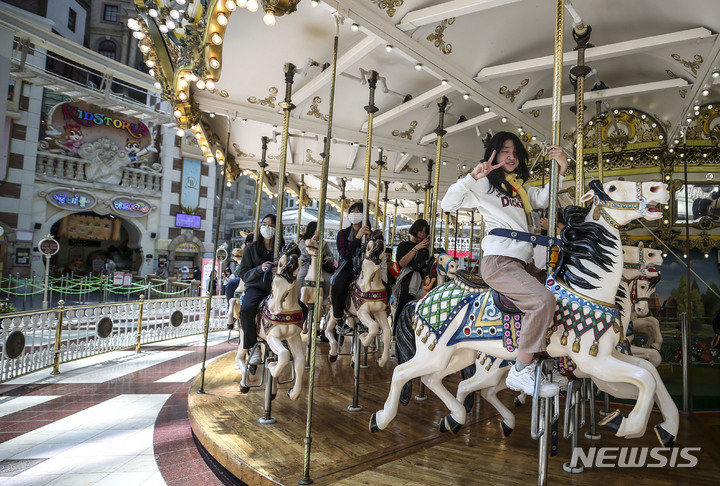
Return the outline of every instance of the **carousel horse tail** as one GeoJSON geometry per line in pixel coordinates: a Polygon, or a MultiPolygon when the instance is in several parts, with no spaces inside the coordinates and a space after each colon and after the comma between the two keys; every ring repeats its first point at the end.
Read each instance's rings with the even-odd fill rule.
{"type": "MultiPolygon", "coordinates": [[[[397,323],[395,323],[396,333],[396,337],[395,341],[398,364],[406,362],[413,358],[416,352],[415,334],[412,328],[414,315],[417,301],[412,301],[405,306],[399,314],[397,323]]],[[[406,405],[409,403],[412,392],[412,380],[410,380],[403,386],[400,397],[400,403],[406,405]]]]}
{"type": "MultiPolygon", "coordinates": [[[[462,380],[468,379],[474,376],[476,372],[476,364],[474,363],[460,371],[462,380]]],[[[467,413],[469,413],[474,405],[474,393],[469,393],[466,397],[463,404],[467,413]]]]}

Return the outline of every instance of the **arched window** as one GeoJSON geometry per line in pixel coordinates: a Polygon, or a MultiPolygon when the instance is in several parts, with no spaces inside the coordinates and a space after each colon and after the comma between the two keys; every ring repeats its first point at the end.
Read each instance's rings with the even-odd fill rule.
{"type": "Polygon", "coordinates": [[[111,40],[104,40],[100,42],[98,52],[102,55],[111,59],[116,60],[117,58],[117,50],[115,42],[111,40]]]}

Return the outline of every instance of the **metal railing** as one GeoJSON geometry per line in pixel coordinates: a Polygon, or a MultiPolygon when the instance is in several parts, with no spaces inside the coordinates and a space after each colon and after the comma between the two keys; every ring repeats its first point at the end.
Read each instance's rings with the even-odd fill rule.
{"type": "MultiPolygon", "coordinates": [[[[53,373],[59,373],[60,364],[79,359],[134,346],[139,353],[142,344],[203,333],[207,297],[188,297],[172,299],[146,300],[141,296],[139,301],[100,304],[65,308],[63,301],[56,309],[0,315],[0,383],[46,368],[53,367],[53,373]]],[[[210,331],[226,330],[227,301],[223,296],[212,297],[209,324],[210,331]]]]}

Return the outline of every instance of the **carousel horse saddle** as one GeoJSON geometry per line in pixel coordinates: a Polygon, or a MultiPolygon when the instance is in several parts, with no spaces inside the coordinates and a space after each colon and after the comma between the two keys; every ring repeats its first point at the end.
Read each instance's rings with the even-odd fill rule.
{"type": "MultiPolygon", "coordinates": [[[[481,292],[487,290],[489,287],[480,276],[466,270],[458,270],[455,279],[456,284],[465,290],[472,292],[481,292]]],[[[507,314],[519,314],[521,312],[510,299],[494,290],[491,289],[493,300],[498,309],[507,314]]]]}

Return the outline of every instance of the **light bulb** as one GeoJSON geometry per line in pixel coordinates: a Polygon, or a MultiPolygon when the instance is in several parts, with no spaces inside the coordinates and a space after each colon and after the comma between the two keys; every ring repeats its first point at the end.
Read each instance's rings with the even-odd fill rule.
{"type": "Polygon", "coordinates": [[[237,5],[236,6],[236,2],[232,0],[226,0],[225,4],[225,8],[229,11],[231,12],[235,10],[237,5]]]}
{"type": "Polygon", "coordinates": [[[226,186],[229,187],[233,186],[232,185],[232,184],[229,180],[227,183],[226,181],[226,186]]]}
{"type": "Polygon", "coordinates": [[[257,0],[248,0],[247,3],[247,7],[248,11],[252,12],[256,12],[258,9],[258,5],[257,0]]]}
{"type": "Polygon", "coordinates": [[[180,79],[178,82],[178,86],[180,89],[185,90],[188,86],[188,82],[184,79],[180,79]]]}
{"type": "Polygon", "coordinates": [[[215,85],[214,81],[210,80],[207,80],[205,84],[207,89],[209,90],[213,90],[215,89],[215,85]]]}
{"type": "Polygon", "coordinates": [[[154,69],[149,69],[148,72],[149,75],[153,77],[155,76],[155,72],[154,69]]]}
{"type": "Polygon", "coordinates": [[[168,19],[165,24],[168,30],[174,30],[176,27],[176,23],[171,20],[168,19]]]}
{"type": "Polygon", "coordinates": [[[486,113],[490,111],[490,107],[488,106],[484,106],[483,111],[484,109],[485,114],[486,113]]]}
{"type": "Polygon", "coordinates": [[[180,128],[178,128],[177,132],[177,136],[182,137],[183,137],[185,133],[184,129],[180,128]]]}
{"type": "Polygon", "coordinates": [[[158,11],[155,9],[149,9],[148,11],[148,15],[151,17],[156,18],[158,17],[158,11]]]}
{"type": "Polygon", "coordinates": [[[704,88],[706,89],[703,89],[701,93],[702,93],[702,95],[706,97],[707,96],[709,95],[710,91],[708,88],[704,88]]]}
{"type": "Polygon", "coordinates": [[[507,118],[503,116],[501,119],[502,124],[503,123],[506,123],[507,122],[507,118]]]}
{"type": "Polygon", "coordinates": [[[393,46],[391,44],[387,44],[385,48],[386,52],[391,52],[393,48],[393,46]]]}
{"type": "Polygon", "coordinates": [[[162,86],[160,82],[158,81],[157,80],[154,84],[154,87],[159,90],[162,89],[162,86]]]}
{"type": "Polygon", "coordinates": [[[147,59],[145,62],[146,66],[150,68],[154,67],[155,63],[152,59],[147,59]]]}
{"type": "Polygon", "coordinates": [[[217,15],[217,20],[218,24],[222,26],[226,26],[228,22],[228,20],[224,13],[220,12],[217,15]]]}
{"type": "Polygon", "coordinates": [[[204,90],[206,86],[206,84],[204,80],[200,79],[196,82],[196,87],[201,90],[204,90]]]}
{"type": "Polygon", "coordinates": [[[218,69],[220,67],[220,63],[218,59],[214,57],[211,57],[209,61],[210,66],[214,69],[218,69]]]}
{"type": "Polygon", "coordinates": [[[178,94],[178,98],[182,101],[186,101],[187,99],[187,95],[184,91],[180,91],[178,94]]]}
{"type": "Polygon", "coordinates": [[[354,32],[359,30],[359,25],[357,23],[353,23],[351,26],[351,30],[354,32]]]}
{"type": "Polygon", "coordinates": [[[276,21],[274,13],[271,11],[267,11],[264,16],[263,18],[263,22],[268,26],[274,26],[276,21]]]}
{"type": "Polygon", "coordinates": [[[182,116],[182,112],[179,109],[175,109],[177,110],[174,110],[173,115],[177,118],[181,117],[182,116]]]}
{"type": "Polygon", "coordinates": [[[211,155],[206,158],[206,161],[209,163],[213,163],[215,160],[215,158],[211,155]]]}
{"type": "Polygon", "coordinates": [[[235,3],[241,8],[246,8],[247,6],[247,0],[239,0],[235,3]]]}
{"type": "Polygon", "coordinates": [[[715,78],[716,78],[720,77],[720,73],[719,71],[715,71],[712,73],[712,77],[715,78]]]}
{"type": "Polygon", "coordinates": [[[176,20],[180,17],[180,13],[177,10],[173,9],[169,12],[170,17],[176,20]]]}
{"type": "Polygon", "coordinates": [[[134,31],[140,30],[141,27],[137,19],[133,18],[128,18],[127,23],[128,27],[132,30],[136,30],[134,31]]]}
{"type": "Polygon", "coordinates": [[[467,93],[466,92],[463,96],[464,101],[465,100],[468,100],[470,97],[471,96],[467,93]]]}
{"type": "Polygon", "coordinates": [[[415,65],[415,69],[419,71],[422,70],[422,65],[421,63],[418,63],[415,65]]]}
{"type": "Polygon", "coordinates": [[[211,38],[211,42],[216,45],[221,45],[223,40],[221,35],[218,33],[216,32],[212,34],[211,38]]]}
{"type": "Polygon", "coordinates": [[[150,46],[143,44],[142,43],[139,47],[142,53],[147,53],[151,50],[150,46]]]}
{"type": "Polygon", "coordinates": [[[202,133],[198,131],[198,132],[195,133],[195,138],[198,140],[202,138],[202,133]]]}
{"type": "Polygon", "coordinates": [[[441,81],[441,85],[444,86],[448,84],[448,81],[446,79],[442,79],[441,81]]]}
{"type": "Polygon", "coordinates": [[[164,24],[160,24],[158,28],[161,33],[167,33],[168,31],[168,27],[164,24]]]}
{"type": "Polygon", "coordinates": [[[133,37],[139,40],[141,40],[145,38],[147,36],[141,31],[136,31],[132,33],[133,37]]]}
{"type": "Polygon", "coordinates": [[[187,0],[176,0],[176,3],[179,5],[185,5],[186,1],[187,0]]]}
{"type": "Polygon", "coordinates": [[[318,1],[316,0],[311,0],[311,6],[313,7],[317,7],[318,5],[318,1]]]}

